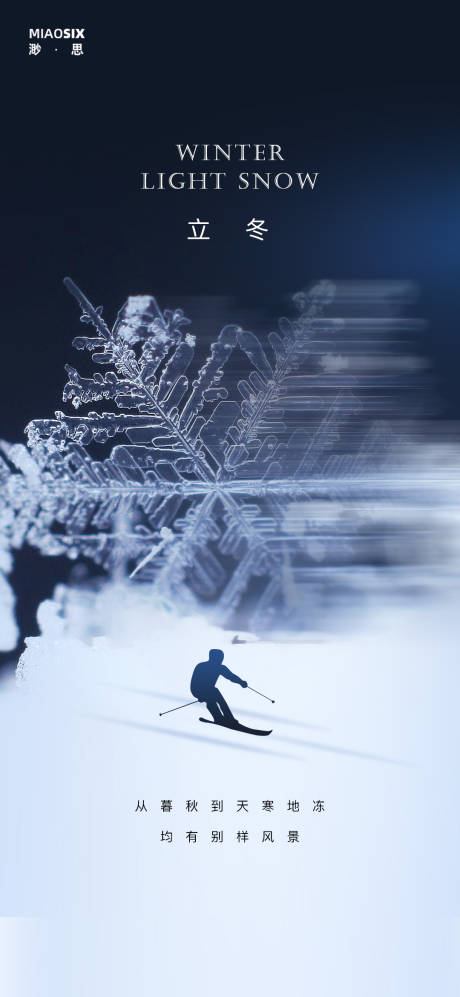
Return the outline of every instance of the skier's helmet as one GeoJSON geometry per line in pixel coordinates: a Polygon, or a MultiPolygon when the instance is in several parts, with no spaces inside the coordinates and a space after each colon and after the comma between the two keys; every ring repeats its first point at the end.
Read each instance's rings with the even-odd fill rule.
{"type": "Polygon", "coordinates": [[[209,660],[215,664],[220,664],[224,657],[224,652],[219,649],[210,649],[209,654],[209,660]]]}

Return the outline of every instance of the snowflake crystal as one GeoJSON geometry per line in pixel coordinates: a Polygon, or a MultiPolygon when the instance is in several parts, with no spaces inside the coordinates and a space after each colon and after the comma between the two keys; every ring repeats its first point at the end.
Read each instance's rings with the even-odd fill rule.
{"type": "Polygon", "coordinates": [[[212,344],[206,362],[192,374],[196,340],[181,309],[162,311],[150,295],[131,296],[119,312],[112,329],[69,277],[65,286],[81,306],[81,321],[95,330],[92,335],[77,337],[72,345],[91,354],[94,364],[105,369],[85,378],[70,364],[62,398],[75,409],[75,415],[57,411],[54,419],[34,419],[27,427],[28,446],[0,443],[0,519],[2,542],[0,568],[6,576],[11,551],[27,541],[46,555],[84,556],[108,571],[122,570],[137,582],[150,583],[154,596],[188,609],[208,603],[219,621],[228,621],[246,600],[254,625],[267,626],[276,617],[305,623],[305,603],[299,595],[315,574],[331,565],[350,565],[355,548],[370,531],[362,516],[347,517],[340,504],[324,523],[324,503],[352,496],[354,479],[380,465],[385,457],[388,431],[377,419],[368,424],[359,418],[363,408],[345,357],[317,345],[340,330],[340,321],[323,317],[334,296],[334,286],[324,281],[294,298],[299,314],[294,320],[280,319],[278,331],[270,333],[266,342],[236,325],[226,325],[212,344]],[[232,398],[222,376],[235,350],[245,357],[250,370],[244,379],[228,378],[232,398]],[[343,432],[355,419],[361,431],[349,434],[343,432]],[[80,414],[77,410],[98,403],[103,407],[80,414]]]}

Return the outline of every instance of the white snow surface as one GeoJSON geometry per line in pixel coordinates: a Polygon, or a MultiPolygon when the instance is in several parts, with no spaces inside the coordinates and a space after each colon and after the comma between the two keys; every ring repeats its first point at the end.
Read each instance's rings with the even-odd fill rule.
{"type": "Polygon", "coordinates": [[[451,997],[459,987],[458,820],[458,593],[450,593],[442,602],[383,607],[334,635],[307,633],[298,641],[231,643],[234,633],[221,631],[204,618],[176,618],[122,585],[108,585],[97,594],[59,592],[56,601],[41,604],[41,637],[30,638],[20,666],[20,682],[0,688],[2,753],[1,892],[0,946],[6,951],[2,993],[11,997],[88,997],[159,994],[163,997],[297,994],[334,997],[451,997]],[[274,731],[268,738],[257,738],[199,723],[207,708],[197,705],[160,717],[159,712],[188,701],[191,670],[213,647],[222,647],[228,667],[277,702],[273,705],[253,692],[219,679],[220,688],[243,723],[274,731]],[[224,843],[210,844],[211,828],[224,830],[224,843]],[[224,799],[224,814],[210,812],[211,799],[224,799]],[[263,829],[273,829],[276,843],[261,843],[263,829]],[[198,800],[199,814],[184,811],[187,799],[198,800]],[[261,800],[274,800],[274,814],[261,812],[261,800]],[[285,810],[289,799],[301,802],[299,814],[285,810]],[[160,811],[163,798],[174,801],[171,815],[160,811]],[[249,813],[235,812],[240,799],[249,800],[249,813]],[[290,829],[300,831],[300,843],[287,843],[290,829]],[[173,831],[173,843],[160,842],[161,830],[173,831]],[[325,800],[325,813],[312,812],[316,799],[325,800]],[[249,831],[248,843],[236,842],[237,830],[249,831]],[[198,831],[197,844],[186,843],[187,830],[198,831]],[[135,813],[137,801],[145,801],[147,812],[135,813]]]}

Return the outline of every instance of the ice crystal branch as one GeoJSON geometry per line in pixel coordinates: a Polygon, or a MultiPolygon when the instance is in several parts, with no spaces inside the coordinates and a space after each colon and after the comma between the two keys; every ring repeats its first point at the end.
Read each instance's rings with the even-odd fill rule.
{"type": "Polygon", "coordinates": [[[74,338],[75,349],[88,352],[94,365],[105,368],[85,377],[69,364],[62,398],[74,412],[56,411],[54,418],[34,419],[27,427],[28,447],[1,445],[3,552],[0,570],[8,570],[10,550],[28,542],[46,554],[88,558],[110,572],[122,568],[133,580],[150,583],[158,596],[190,607],[201,601],[212,604],[220,620],[228,618],[247,597],[259,621],[286,600],[293,609],[295,585],[315,566],[352,558],[363,532],[362,517],[323,522],[324,512],[312,508],[339,496],[352,498],[358,479],[380,464],[385,450],[378,421],[360,418],[368,403],[342,355],[339,364],[324,361],[321,350],[341,332],[342,322],[323,314],[334,298],[334,287],[327,281],[294,298],[299,314],[294,320],[280,319],[277,330],[263,339],[236,324],[227,325],[217,334],[204,363],[195,369],[195,338],[189,330],[190,322],[181,309],[161,311],[152,295],[131,296],[121,308],[112,327],[70,278],[65,279],[66,286],[81,308],[81,321],[95,332],[74,338]],[[233,373],[224,378],[228,363],[236,353],[248,364],[248,374],[236,381],[233,373]],[[362,429],[352,434],[346,429],[354,419],[362,429]]]}

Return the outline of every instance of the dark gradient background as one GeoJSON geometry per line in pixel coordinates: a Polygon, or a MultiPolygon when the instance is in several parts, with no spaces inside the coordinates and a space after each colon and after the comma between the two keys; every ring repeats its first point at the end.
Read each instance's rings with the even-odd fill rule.
{"type": "MultiPolygon", "coordinates": [[[[65,362],[76,362],[70,342],[79,329],[78,310],[61,283],[70,274],[110,321],[129,293],[153,293],[163,308],[183,305],[194,295],[225,296],[223,321],[234,320],[258,307],[269,317],[286,311],[286,295],[318,278],[411,279],[420,286],[417,313],[428,320],[423,345],[432,362],[440,402],[438,418],[451,419],[460,416],[458,303],[459,294],[459,76],[453,25],[375,13],[369,21],[338,19],[329,7],[322,19],[309,7],[268,9],[254,17],[237,7],[216,7],[201,15],[174,9],[167,18],[157,7],[98,15],[65,14],[65,24],[86,26],[83,58],[70,57],[70,42],[44,42],[40,56],[28,57],[28,26],[64,26],[63,15],[36,12],[11,25],[4,55],[3,157],[1,436],[19,442],[28,421],[60,409],[65,362]],[[315,191],[236,191],[238,170],[278,171],[277,163],[181,164],[174,145],[178,143],[281,143],[285,160],[279,170],[320,172],[315,191]],[[140,191],[140,171],[170,171],[227,169],[229,175],[224,191],[140,191]],[[187,242],[187,222],[197,217],[211,222],[210,242],[187,242]],[[264,218],[270,230],[262,244],[243,233],[251,217],[264,218]]],[[[22,633],[36,632],[34,616],[37,603],[69,569],[65,560],[42,559],[32,550],[18,554],[15,576],[22,633]]]]}

